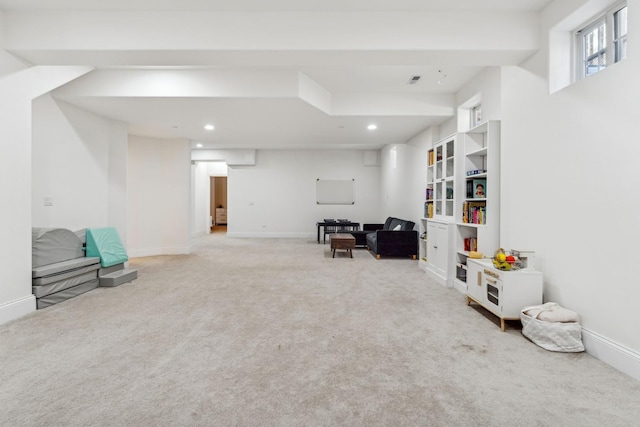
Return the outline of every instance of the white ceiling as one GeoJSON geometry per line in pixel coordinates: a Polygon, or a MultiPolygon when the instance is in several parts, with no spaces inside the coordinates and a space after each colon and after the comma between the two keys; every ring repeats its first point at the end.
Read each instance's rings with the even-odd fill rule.
{"type": "MultiPolygon", "coordinates": [[[[52,93],[57,99],[129,124],[129,133],[158,138],[185,138],[210,148],[379,148],[387,144],[404,143],[425,128],[448,119],[454,113],[455,93],[487,66],[515,65],[533,53],[526,35],[514,36],[514,46],[509,45],[509,36],[491,34],[496,26],[488,22],[459,37],[443,37],[426,25],[403,33],[401,17],[407,16],[407,22],[441,12],[458,29],[480,12],[484,21],[492,12],[516,27],[544,7],[549,0],[395,0],[391,1],[353,0],[233,0],[0,0],[0,10],[5,11],[5,49],[22,59],[36,65],[93,65],[97,70],[52,93]],[[367,17],[364,11],[392,13],[401,20],[388,28],[378,24],[364,32],[346,25],[323,29],[332,41],[327,42],[314,38],[317,34],[303,27],[315,16],[306,12],[351,13],[367,17]],[[242,22],[242,29],[230,26],[225,33],[224,22],[213,25],[220,31],[215,37],[193,24],[195,38],[188,39],[183,28],[191,26],[187,16],[178,16],[173,26],[172,12],[198,11],[222,20],[228,11],[242,22]],[[265,20],[264,11],[277,18],[279,12],[303,17],[298,32],[287,35],[287,47],[279,49],[277,28],[251,31],[265,20]],[[173,72],[172,82],[180,81],[191,88],[164,85],[158,93],[135,89],[140,73],[173,72]],[[165,20],[161,22],[142,22],[137,29],[121,23],[146,11],[165,20]],[[118,41],[118,27],[128,32],[126,42],[118,41]],[[167,46],[174,31],[182,45],[167,46]],[[210,133],[202,128],[205,123],[215,123],[216,129],[210,133]],[[406,84],[413,75],[423,76],[416,85],[406,84]],[[310,86],[301,84],[300,73],[310,80],[310,86]],[[378,125],[376,132],[365,129],[370,122],[378,125]],[[233,75],[236,79],[219,78],[222,72],[233,75]],[[483,37],[496,45],[482,46],[483,37]],[[164,28],[152,38],[154,26],[164,28]],[[104,37],[112,27],[113,37],[104,37]],[[433,36],[442,37],[441,45],[433,36]],[[338,48],[344,39],[344,50],[338,48]],[[221,87],[228,83],[233,89],[221,87]]],[[[142,79],[147,87],[153,77],[142,79]]]]}
{"type": "Polygon", "coordinates": [[[551,0],[321,0],[171,0],[0,0],[0,9],[5,11],[22,10],[179,10],[259,11],[352,11],[371,10],[378,11],[401,10],[418,11],[445,10],[503,10],[540,11],[551,0]]]}

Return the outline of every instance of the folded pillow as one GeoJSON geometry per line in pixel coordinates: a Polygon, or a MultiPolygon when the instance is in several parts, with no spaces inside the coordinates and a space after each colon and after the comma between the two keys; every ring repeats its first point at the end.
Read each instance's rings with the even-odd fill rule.
{"type": "Polygon", "coordinates": [[[557,309],[550,311],[543,311],[536,317],[540,320],[551,322],[578,322],[579,320],[578,314],[575,312],[561,307],[557,309]]]}
{"type": "Polygon", "coordinates": [[[540,320],[548,322],[560,322],[564,323],[571,322],[579,322],[579,317],[577,313],[571,310],[565,308],[556,303],[550,302],[544,303],[546,304],[531,307],[525,311],[527,315],[540,320]]]}

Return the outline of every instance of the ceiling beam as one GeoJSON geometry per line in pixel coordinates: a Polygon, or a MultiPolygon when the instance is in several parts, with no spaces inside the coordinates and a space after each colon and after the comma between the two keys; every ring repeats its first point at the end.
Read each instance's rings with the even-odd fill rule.
{"type": "Polygon", "coordinates": [[[104,12],[76,11],[66,12],[41,11],[37,12],[5,12],[5,49],[36,64],[58,64],[81,60],[85,63],[102,66],[115,65],[258,65],[276,62],[280,64],[303,65],[328,61],[334,64],[405,64],[450,62],[455,63],[462,61],[470,65],[511,65],[539,49],[539,13],[519,12],[438,11],[432,12],[315,12],[246,13],[234,12],[170,12],[154,11],[104,12]]]}

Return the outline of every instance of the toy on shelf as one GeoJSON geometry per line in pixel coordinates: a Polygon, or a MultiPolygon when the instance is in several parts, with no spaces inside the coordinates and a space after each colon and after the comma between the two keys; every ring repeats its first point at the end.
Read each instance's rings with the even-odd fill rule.
{"type": "Polygon", "coordinates": [[[520,269],[516,262],[516,258],[512,255],[507,255],[502,247],[495,251],[493,261],[494,266],[500,270],[508,271],[512,269],[520,269]]]}

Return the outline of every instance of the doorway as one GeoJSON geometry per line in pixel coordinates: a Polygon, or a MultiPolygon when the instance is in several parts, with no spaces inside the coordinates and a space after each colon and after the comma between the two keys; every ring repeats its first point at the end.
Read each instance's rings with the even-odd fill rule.
{"type": "Polygon", "coordinates": [[[210,179],[210,215],[212,218],[212,225],[211,232],[217,232],[219,231],[226,232],[227,222],[227,177],[216,177],[212,176],[210,179]]]}

